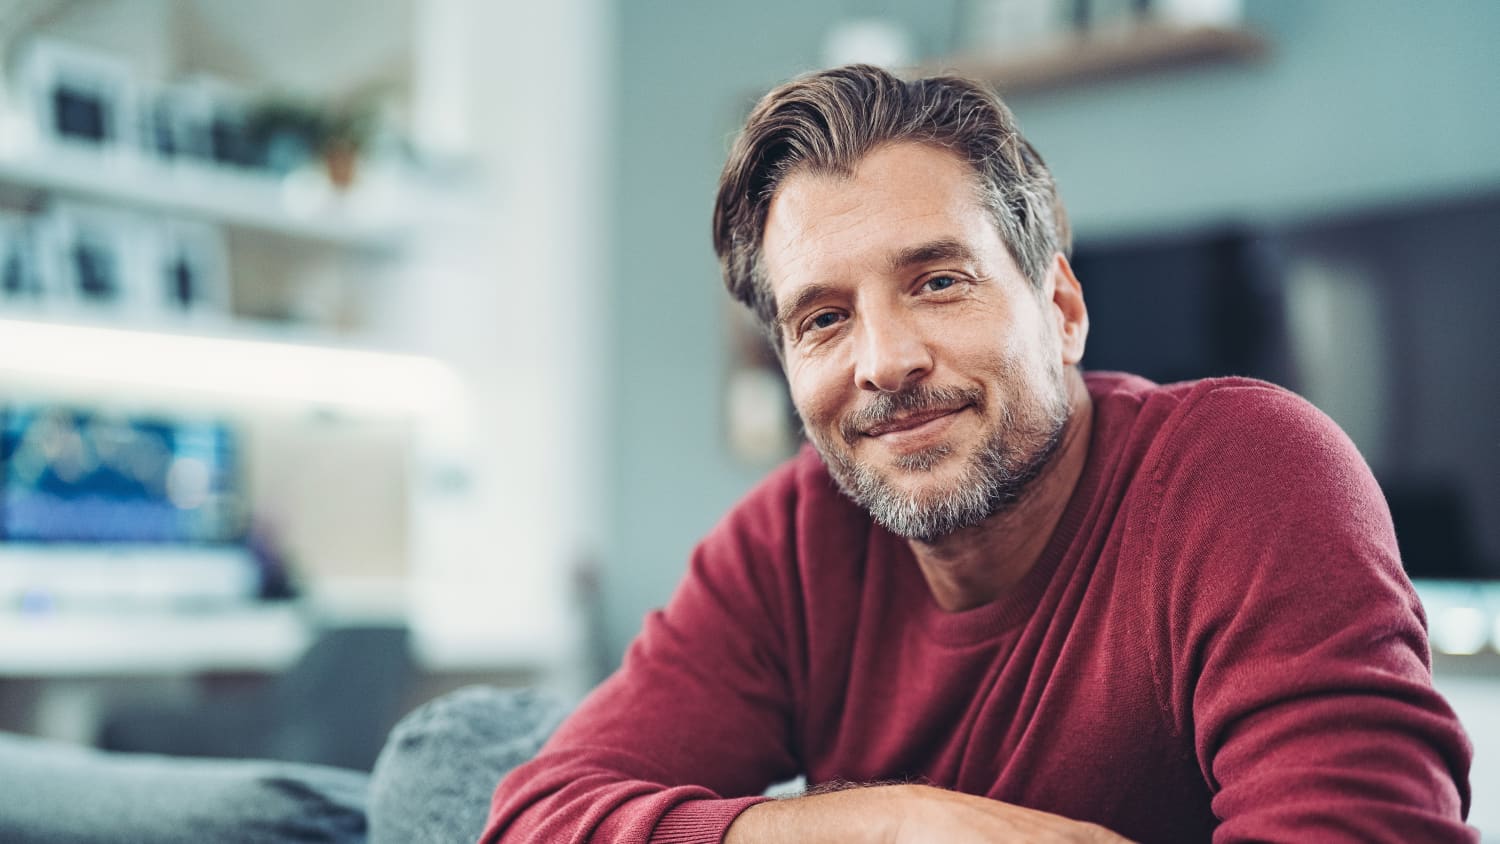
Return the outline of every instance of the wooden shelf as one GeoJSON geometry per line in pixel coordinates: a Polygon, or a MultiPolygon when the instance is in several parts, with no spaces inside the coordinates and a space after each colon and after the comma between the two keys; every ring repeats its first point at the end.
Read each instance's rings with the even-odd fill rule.
{"type": "Polygon", "coordinates": [[[1021,48],[1008,55],[965,54],[927,63],[920,68],[921,74],[954,73],[994,84],[1004,95],[1057,89],[1154,72],[1207,64],[1250,61],[1265,56],[1269,45],[1259,34],[1243,29],[1204,26],[1184,27],[1155,23],[1144,23],[1115,31],[1072,35],[1044,44],[1021,48]]]}
{"type": "Polygon", "coordinates": [[[408,197],[376,196],[356,186],[347,196],[317,184],[195,164],[169,164],[140,156],[97,151],[82,147],[26,143],[0,146],[0,185],[24,192],[72,197],[121,207],[190,218],[362,251],[387,252],[399,249],[413,226],[408,197]]]}

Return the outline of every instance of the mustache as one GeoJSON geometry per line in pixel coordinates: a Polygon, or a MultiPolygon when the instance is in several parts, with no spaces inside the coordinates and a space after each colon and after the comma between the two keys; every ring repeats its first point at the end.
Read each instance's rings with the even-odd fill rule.
{"type": "Polygon", "coordinates": [[[896,392],[877,394],[865,407],[851,413],[840,422],[839,431],[846,442],[853,443],[866,430],[908,415],[936,410],[951,410],[972,404],[979,404],[983,398],[983,390],[979,388],[933,387],[915,385],[896,392]]]}

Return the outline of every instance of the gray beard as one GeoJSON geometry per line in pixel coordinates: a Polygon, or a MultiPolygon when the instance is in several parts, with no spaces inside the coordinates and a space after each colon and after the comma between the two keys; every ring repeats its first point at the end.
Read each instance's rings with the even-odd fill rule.
{"type": "MultiPolygon", "coordinates": [[[[1048,393],[1027,423],[1030,431],[1017,431],[1017,421],[1008,407],[1001,421],[967,463],[958,479],[948,488],[921,497],[898,489],[886,476],[869,464],[853,460],[848,450],[827,447],[810,436],[843,493],[870,513],[876,522],[900,537],[928,543],[979,523],[1015,505],[1057,452],[1070,415],[1067,395],[1060,372],[1051,376],[1048,393]]],[[[919,388],[883,396],[855,417],[863,423],[897,411],[948,406],[957,395],[977,401],[981,395],[919,388]]],[[[898,457],[894,470],[909,473],[929,472],[953,454],[953,448],[946,444],[898,457]]],[[[857,426],[852,420],[841,426],[849,442],[848,431],[857,426]]]]}

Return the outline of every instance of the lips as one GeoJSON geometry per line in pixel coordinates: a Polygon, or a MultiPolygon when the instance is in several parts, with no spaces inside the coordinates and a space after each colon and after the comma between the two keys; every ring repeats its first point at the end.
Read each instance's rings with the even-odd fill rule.
{"type": "Polygon", "coordinates": [[[921,440],[923,432],[937,433],[929,429],[944,428],[951,423],[950,418],[965,410],[984,406],[984,393],[980,388],[944,387],[913,385],[897,393],[879,393],[868,397],[868,405],[843,417],[838,424],[838,432],[850,446],[864,439],[876,439],[894,447],[897,440],[921,440]]]}
{"type": "Polygon", "coordinates": [[[968,405],[928,410],[904,415],[884,421],[862,431],[865,436],[876,437],[891,433],[898,433],[916,428],[936,419],[956,413],[964,409],[968,405]]]}

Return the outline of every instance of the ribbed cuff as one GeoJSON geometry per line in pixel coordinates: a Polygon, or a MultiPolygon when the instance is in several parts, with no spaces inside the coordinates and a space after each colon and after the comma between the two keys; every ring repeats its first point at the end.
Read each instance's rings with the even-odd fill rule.
{"type": "Polygon", "coordinates": [[[772,798],[758,796],[732,799],[701,799],[685,801],[672,808],[659,820],[650,837],[651,844],[720,844],[728,828],[741,812],[753,805],[768,801],[772,798]]]}

